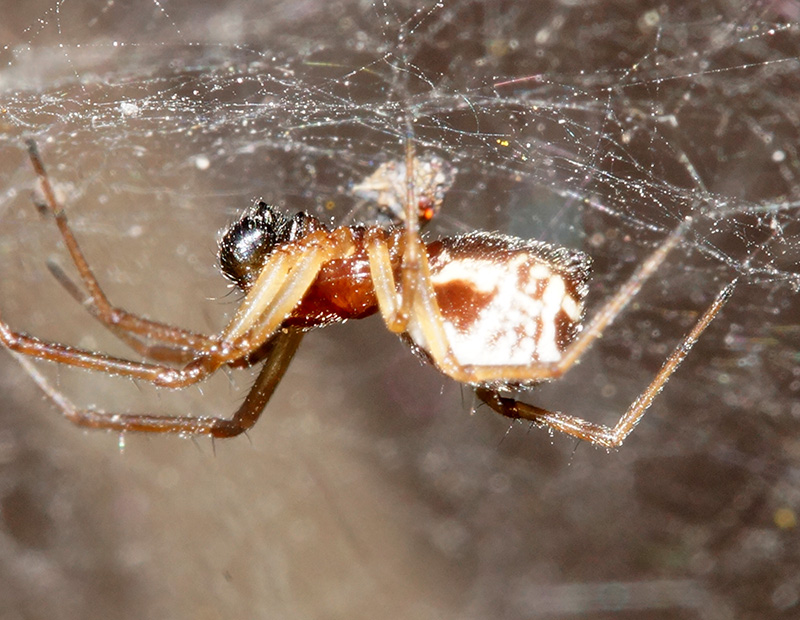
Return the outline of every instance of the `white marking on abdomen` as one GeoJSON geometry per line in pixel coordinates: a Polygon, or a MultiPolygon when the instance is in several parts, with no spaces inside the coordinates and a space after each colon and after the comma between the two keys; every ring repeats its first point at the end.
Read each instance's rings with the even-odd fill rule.
{"type": "MultiPolygon", "coordinates": [[[[562,351],[558,341],[557,315],[562,311],[571,319],[577,321],[581,313],[580,305],[569,294],[562,276],[528,253],[520,252],[502,264],[495,260],[470,258],[450,260],[430,276],[434,287],[452,285],[468,287],[473,291],[490,297],[488,302],[469,325],[444,315],[444,327],[453,353],[460,364],[485,366],[500,365],[528,365],[534,362],[554,362],[561,358],[562,351]]],[[[420,331],[413,322],[409,327],[409,334],[421,348],[428,348],[420,331]]]]}

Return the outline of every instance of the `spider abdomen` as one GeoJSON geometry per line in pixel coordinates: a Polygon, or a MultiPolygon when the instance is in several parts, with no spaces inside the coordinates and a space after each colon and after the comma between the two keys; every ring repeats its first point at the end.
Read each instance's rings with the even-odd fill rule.
{"type": "MultiPolygon", "coordinates": [[[[528,365],[534,362],[555,362],[579,332],[590,269],[590,259],[583,253],[497,234],[480,232],[441,240],[428,245],[431,279],[452,353],[460,365],[528,365]]],[[[423,334],[412,326],[408,334],[420,348],[426,349],[423,334]]]]}

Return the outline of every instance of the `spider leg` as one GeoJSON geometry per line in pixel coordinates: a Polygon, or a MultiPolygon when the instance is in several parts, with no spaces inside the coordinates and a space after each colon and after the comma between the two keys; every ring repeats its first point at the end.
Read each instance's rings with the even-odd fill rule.
{"type": "MultiPolygon", "coordinates": [[[[427,254],[420,242],[414,187],[414,156],[412,139],[406,139],[406,170],[407,176],[406,225],[403,238],[405,245],[401,265],[401,285],[398,291],[387,245],[377,233],[368,236],[365,241],[374,289],[381,313],[390,331],[410,333],[413,340],[420,344],[443,373],[460,382],[480,385],[498,381],[506,383],[523,382],[527,383],[556,378],[562,375],[576,363],[591,345],[629,304],[649,278],[656,272],[668,255],[683,240],[693,221],[692,217],[686,217],[637,268],[624,284],[604,305],[587,326],[566,349],[557,361],[546,363],[536,360],[528,364],[504,365],[466,365],[459,363],[452,350],[431,279],[427,254]]],[[[671,370],[655,388],[654,396],[669,376],[671,370]]]]}
{"type": "Polygon", "coordinates": [[[300,329],[289,329],[277,332],[271,341],[264,365],[242,404],[231,418],[154,415],[150,414],[114,414],[78,408],[51,385],[26,358],[20,356],[20,361],[45,394],[58,406],[65,417],[78,426],[120,432],[173,433],[188,435],[208,435],[221,438],[235,436],[249,429],[255,424],[285,373],[304,335],[300,329]]]}
{"type": "MultiPolygon", "coordinates": [[[[579,360],[582,355],[627,306],[630,301],[636,296],[646,281],[656,272],[668,255],[680,242],[685,236],[693,221],[692,217],[686,217],[648,257],[639,266],[620,289],[605,304],[576,339],[569,346],[551,373],[542,378],[555,378],[560,376],[579,360]]],[[[735,285],[735,280],[724,298],[727,299],[735,285]]]]}
{"type": "Polygon", "coordinates": [[[89,294],[84,296],[60,269],[49,265],[51,272],[67,291],[81,303],[98,320],[135,350],[145,356],[164,361],[182,361],[188,359],[185,355],[171,358],[167,355],[153,354],[157,349],[148,349],[144,344],[135,344],[136,339],[126,338],[123,333],[132,333],[145,338],[187,349],[207,348],[212,346],[212,340],[202,335],[162,323],[142,318],[112,305],[107,298],[86,259],[69,225],[65,211],[56,199],[49,178],[34,141],[30,139],[27,143],[30,160],[39,179],[45,203],[39,207],[53,216],[69,253],[89,294]]]}
{"type": "Polygon", "coordinates": [[[353,237],[347,228],[340,228],[333,231],[317,231],[298,241],[294,245],[277,249],[272,255],[235,315],[223,332],[222,339],[227,342],[263,342],[275,332],[303,297],[318,275],[323,265],[337,256],[345,256],[354,249],[353,237]]]}
{"type": "Polygon", "coordinates": [[[409,124],[405,144],[406,184],[405,227],[403,238],[404,247],[401,265],[400,288],[398,292],[392,264],[387,246],[377,230],[367,235],[365,242],[373,287],[381,314],[388,329],[396,334],[407,331],[412,324],[421,330],[427,345],[426,349],[441,370],[458,381],[461,368],[452,355],[431,280],[427,253],[419,237],[419,219],[415,183],[415,157],[412,130],[409,124]]]}
{"type": "Polygon", "coordinates": [[[729,299],[736,284],[735,280],[722,289],[713,302],[706,310],[690,331],[673,351],[649,385],[620,418],[614,427],[592,423],[577,417],[556,412],[551,412],[538,407],[501,396],[497,391],[483,387],[476,388],[477,396],[494,410],[504,416],[515,419],[525,419],[606,448],[618,448],[639,422],[647,410],[704,331],[729,299]]]}
{"type": "MultiPolygon", "coordinates": [[[[446,333],[441,326],[443,322],[431,281],[427,254],[423,251],[415,260],[415,267],[411,272],[414,277],[411,301],[409,302],[409,290],[404,284],[398,294],[392,265],[387,247],[377,231],[365,239],[373,287],[381,314],[390,331],[400,332],[415,328],[422,330],[427,351],[440,369],[448,375],[458,380],[461,370],[452,355],[446,333]],[[405,316],[404,305],[409,305],[409,314],[405,316]]],[[[407,265],[403,262],[402,273],[406,275],[407,265]]]]}
{"type": "Polygon", "coordinates": [[[0,342],[12,352],[44,360],[96,371],[147,381],[161,387],[180,388],[200,381],[228,361],[212,350],[206,351],[195,351],[194,359],[182,369],[178,370],[165,365],[132,361],[58,343],[46,342],[27,334],[12,331],[4,321],[0,320],[0,342]]]}
{"type": "Polygon", "coordinates": [[[422,263],[427,261],[427,256],[419,236],[419,216],[417,208],[414,168],[415,155],[410,125],[405,143],[406,173],[406,201],[404,234],[402,238],[404,244],[401,265],[400,292],[397,288],[388,251],[377,230],[367,237],[366,244],[372,278],[381,313],[387,328],[394,333],[404,333],[412,316],[420,272],[426,268],[422,263]]]}
{"type": "Polygon", "coordinates": [[[686,217],[666,238],[638,267],[628,279],[597,313],[588,325],[566,349],[558,361],[547,363],[536,362],[527,366],[493,366],[489,367],[467,366],[462,368],[464,378],[459,380],[474,383],[488,382],[492,380],[521,381],[532,381],[558,378],[571,368],[592,344],[627,306],[640,290],[646,281],[656,272],[667,256],[682,240],[692,223],[692,217],[686,217]]]}
{"type": "Polygon", "coordinates": [[[408,118],[407,134],[405,143],[406,175],[406,195],[404,249],[401,266],[401,287],[399,305],[390,321],[386,321],[388,329],[396,334],[405,331],[413,312],[413,308],[417,293],[417,288],[420,281],[419,273],[426,270],[427,256],[419,236],[419,214],[417,208],[414,141],[411,139],[412,131],[408,118]]]}
{"type": "Polygon", "coordinates": [[[286,317],[302,298],[319,271],[320,267],[338,247],[328,242],[325,230],[307,237],[293,246],[278,249],[268,260],[255,284],[246,295],[238,312],[220,336],[205,338],[211,345],[195,347],[191,361],[178,370],[166,365],[131,361],[57,343],[45,342],[29,335],[12,331],[0,318],[0,342],[14,352],[50,361],[147,381],[159,387],[182,388],[198,382],[224,365],[235,364],[255,352],[275,334],[286,317]]]}
{"type": "Polygon", "coordinates": [[[405,244],[401,265],[401,285],[398,291],[387,246],[377,233],[368,236],[365,241],[375,293],[382,316],[389,330],[397,333],[414,330],[416,342],[421,342],[437,367],[451,378],[464,383],[479,384],[494,381],[515,382],[531,382],[559,377],[572,367],[592,344],[625,308],[686,234],[692,223],[692,217],[686,217],[639,266],[620,289],[606,303],[585,329],[567,348],[558,361],[547,363],[536,361],[526,365],[461,365],[453,354],[431,280],[427,256],[420,240],[414,183],[414,144],[409,136],[406,140],[406,172],[407,176],[406,219],[403,240],[405,244]]]}
{"type": "Polygon", "coordinates": [[[103,316],[93,298],[85,293],[57,264],[48,261],[47,266],[51,273],[66,291],[97,320],[134,351],[146,359],[154,361],[172,363],[186,363],[195,356],[194,350],[198,345],[206,347],[212,346],[212,340],[203,335],[133,315],[115,307],[114,312],[119,316],[125,315],[126,321],[130,316],[137,321],[148,324],[149,328],[145,335],[139,336],[121,324],[110,322],[103,316]],[[155,340],[154,334],[162,334],[168,331],[180,337],[178,343],[174,338],[157,344],[148,344],[145,340],[155,340]]]}
{"type": "MultiPolygon", "coordinates": [[[[453,379],[464,383],[479,384],[493,381],[514,382],[529,382],[556,378],[562,375],[574,365],[590,346],[625,308],[645,283],[657,270],[671,250],[683,239],[692,222],[688,216],[670,234],[639,266],[620,289],[605,304],[589,324],[567,348],[559,360],[548,363],[536,361],[527,365],[460,365],[453,356],[430,278],[426,253],[421,254],[417,273],[416,295],[413,303],[413,316],[411,323],[420,330],[428,352],[438,368],[453,379]]],[[[373,268],[373,281],[382,278],[386,279],[387,266],[380,267],[373,268]]],[[[379,291],[376,282],[376,295],[380,304],[385,301],[386,294],[379,291]]],[[[375,263],[382,259],[379,252],[375,251],[375,263]]],[[[369,261],[372,267],[372,254],[369,261]]]]}

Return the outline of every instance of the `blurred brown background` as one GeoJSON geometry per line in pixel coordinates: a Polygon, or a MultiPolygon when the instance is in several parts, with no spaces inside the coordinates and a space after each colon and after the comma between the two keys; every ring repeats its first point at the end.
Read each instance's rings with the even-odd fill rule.
{"type": "MultiPolygon", "coordinates": [[[[743,279],[733,298],[621,451],[611,453],[509,422],[474,404],[472,393],[419,363],[375,318],[310,334],[265,414],[249,436],[227,441],[131,436],[84,432],[63,421],[11,355],[0,353],[0,619],[143,618],[795,618],[800,604],[799,483],[798,247],[800,43],[795,2],[646,3],[452,2],[422,4],[350,2],[175,3],[31,2],[21,7],[6,2],[0,36],[0,311],[9,324],[38,336],[130,356],[61,290],[44,265],[49,257],[70,268],[53,226],[30,206],[34,179],[21,141],[35,137],[89,259],[114,302],[137,312],[203,331],[216,332],[237,303],[214,267],[216,232],[256,197],[333,218],[375,216],[347,191],[379,164],[402,153],[403,114],[412,115],[419,147],[449,159],[460,171],[431,235],[483,228],[580,247],[596,259],[589,314],[685,214],[708,212],[657,276],[570,376],[524,397],[538,404],[611,424],[647,384],[673,346],[723,285],[738,274],[743,279]]],[[[109,411],[233,412],[252,380],[247,372],[224,373],[198,388],[173,395],[124,380],[41,365],[48,378],[76,403],[109,411]]]]}

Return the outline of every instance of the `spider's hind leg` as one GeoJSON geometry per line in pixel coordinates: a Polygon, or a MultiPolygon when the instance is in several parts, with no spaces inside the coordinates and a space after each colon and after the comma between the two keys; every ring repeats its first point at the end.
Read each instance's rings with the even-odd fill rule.
{"type": "Polygon", "coordinates": [[[476,390],[476,395],[496,412],[513,419],[523,419],[607,448],[618,448],[643,417],[646,411],[682,362],[701,335],[729,299],[736,284],[736,280],[726,285],[667,359],[654,379],[621,417],[614,427],[592,423],[577,417],[547,410],[502,396],[496,391],[481,387],[476,390]]]}

